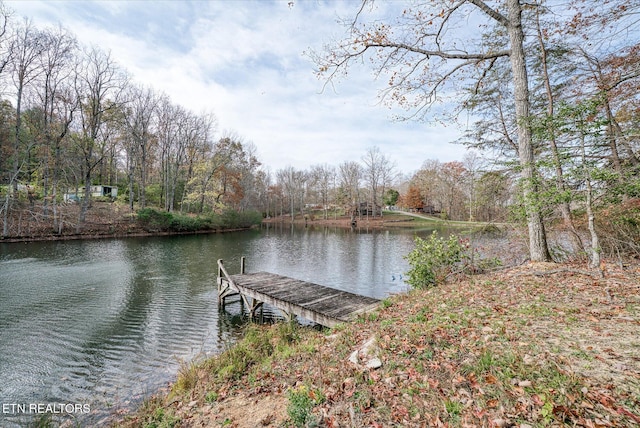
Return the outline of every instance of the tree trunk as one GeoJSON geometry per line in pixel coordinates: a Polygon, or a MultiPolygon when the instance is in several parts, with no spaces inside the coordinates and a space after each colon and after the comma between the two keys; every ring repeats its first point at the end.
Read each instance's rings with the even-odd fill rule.
{"type": "Polygon", "coordinates": [[[519,0],[508,0],[508,19],[509,23],[507,27],[511,48],[510,59],[513,76],[515,104],[518,136],[518,150],[520,165],[522,169],[523,191],[528,226],[530,259],[534,262],[552,261],[548,248],[545,229],[541,212],[534,200],[536,197],[537,189],[531,128],[528,123],[529,115],[529,96],[528,81],[523,44],[524,40],[521,17],[522,12],[519,0]]]}
{"type": "Polygon", "coordinates": [[[53,214],[53,227],[55,231],[60,230],[59,225],[58,213],[57,204],[57,189],[59,182],[59,176],[58,171],[60,167],[60,157],[61,155],[60,142],[56,140],[56,143],[54,149],[54,156],[52,176],[52,184],[51,203],[53,214]]]}
{"type": "Polygon", "coordinates": [[[140,145],[140,151],[141,155],[140,164],[139,199],[140,208],[143,209],[146,207],[146,187],[147,165],[147,159],[146,142],[142,141],[140,145]]]}
{"type": "Polygon", "coordinates": [[[581,152],[586,190],[586,210],[588,221],[588,228],[591,238],[591,247],[590,251],[591,255],[591,268],[599,268],[600,264],[600,251],[599,238],[595,228],[595,216],[593,208],[593,192],[591,174],[591,169],[587,164],[585,144],[585,136],[581,135],[580,139],[581,145],[581,152]]]}
{"type": "Polygon", "coordinates": [[[7,187],[4,204],[2,208],[3,212],[3,228],[2,237],[8,237],[9,233],[9,212],[11,199],[10,197],[11,193],[9,187],[7,187]]]}
{"type": "MultiPolygon", "coordinates": [[[[134,178],[135,174],[133,165],[129,165],[128,174],[128,182],[129,204],[130,212],[133,213],[134,209],[134,178]]],[[[129,162],[133,162],[130,159],[129,162]]]]}
{"type": "MultiPolygon", "coordinates": [[[[549,118],[553,118],[555,113],[554,104],[554,98],[551,86],[547,65],[547,53],[539,21],[536,21],[538,36],[542,58],[541,57],[542,64],[543,78],[548,102],[547,111],[549,118]]],[[[566,187],[561,160],[558,149],[555,130],[553,125],[549,125],[547,130],[553,162],[556,172],[556,189],[561,194],[565,193],[566,187]]],[[[570,205],[568,201],[564,200],[560,204],[560,210],[565,229],[569,231],[570,240],[572,240],[574,249],[578,251],[584,250],[583,244],[572,219],[570,205]]]]}
{"type": "Polygon", "coordinates": [[[49,180],[49,150],[48,147],[44,156],[43,177],[43,214],[45,217],[48,216],[49,210],[48,202],[49,200],[49,192],[48,194],[49,180]]]}
{"type": "Polygon", "coordinates": [[[18,174],[20,170],[19,154],[20,146],[21,115],[21,105],[23,88],[20,80],[20,84],[18,88],[16,100],[16,120],[15,125],[13,162],[13,171],[12,169],[13,182],[9,183],[12,185],[14,194],[17,194],[18,188],[18,174]]]}
{"type": "Polygon", "coordinates": [[[76,233],[80,232],[86,220],[86,215],[88,211],[90,202],[91,194],[91,169],[88,170],[85,175],[85,186],[84,197],[82,201],[78,222],[76,229],[76,233]]]}

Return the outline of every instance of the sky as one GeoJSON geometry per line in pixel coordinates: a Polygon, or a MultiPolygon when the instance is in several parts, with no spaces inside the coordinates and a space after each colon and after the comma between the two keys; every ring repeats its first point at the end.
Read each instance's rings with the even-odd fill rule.
{"type": "Polygon", "coordinates": [[[313,72],[317,68],[305,52],[322,50],[323,46],[341,38],[345,30],[338,19],[354,17],[359,5],[359,1],[297,0],[293,2],[261,0],[171,1],[103,1],[21,0],[4,2],[19,17],[27,17],[39,28],[61,25],[72,32],[83,46],[96,46],[110,53],[115,61],[132,76],[133,80],[167,94],[174,102],[198,114],[213,112],[218,121],[217,135],[232,133],[255,145],[259,161],[272,172],[292,165],[295,169],[306,169],[319,164],[338,165],[345,161],[361,161],[369,149],[376,147],[406,175],[418,170],[425,160],[437,159],[443,162],[463,159],[465,147],[450,143],[460,137],[462,131],[453,125],[392,121],[394,111],[379,103],[378,91],[386,85],[385,79],[376,80],[371,70],[365,67],[352,69],[349,75],[333,85],[328,85],[313,72]]]}

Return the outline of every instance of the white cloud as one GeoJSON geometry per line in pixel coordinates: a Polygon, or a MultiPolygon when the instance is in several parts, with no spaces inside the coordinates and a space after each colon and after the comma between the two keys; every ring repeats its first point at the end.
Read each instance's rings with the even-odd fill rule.
{"type": "Polygon", "coordinates": [[[335,92],[329,87],[322,91],[323,84],[313,75],[313,65],[302,53],[310,48],[319,49],[343,30],[336,23],[337,16],[351,16],[358,5],[347,2],[296,2],[291,8],[286,1],[270,2],[215,1],[211,2],[54,2],[41,1],[11,2],[7,5],[17,10],[19,15],[30,16],[38,27],[60,23],[77,35],[81,43],[96,45],[112,52],[113,58],[133,75],[134,79],[166,93],[176,102],[196,112],[213,111],[219,119],[220,130],[232,130],[256,145],[261,161],[273,171],[288,165],[303,169],[318,163],[338,164],[347,160],[360,160],[368,148],[376,145],[405,172],[417,170],[425,159],[453,160],[462,158],[464,148],[446,143],[458,138],[459,132],[452,127],[431,126],[412,122],[392,123],[390,110],[378,104],[376,95],[381,83],[373,81],[371,73],[365,69],[357,70],[337,85],[335,92]]]}

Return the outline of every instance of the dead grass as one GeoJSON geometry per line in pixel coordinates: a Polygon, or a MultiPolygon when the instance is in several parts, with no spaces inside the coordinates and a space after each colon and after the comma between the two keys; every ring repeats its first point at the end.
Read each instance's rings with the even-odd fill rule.
{"type": "MultiPolygon", "coordinates": [[[[527,265],[490,274],[459,279],[438,287],[395,297],[383,305],[378,313],[325,333],[304,329],[292,331],[282,327],[251,327],[270,337],[268,353],[262,339],[259,358],[255,358],[236,376],[219,375],[229,363],[219,364],[225,357],[206,362],[198,367],[196,387],[159,398],[155,408],[170,409],[172,426],[189,427],[212,426],[252,427],[261,426],[294,426],[286,414],[291,405],[286,392],[295,388],[313,394],[313,419],[318,426],[333,427],[444,426],[513,427],[562,426],[602,427],[640,427],[640,267],[624,270],[608,265],[603,280],[572,272],[574,265],[559,273],[544,273],[559,270],[557,265],[527,265]],[[375,352],[383,366],[373,370],[349,362],[349,356],[371,338],[375,337],[375,352]]],[[[119,423],[123,426],[162,426],[145,424],[152,407],[119,423]]]]}

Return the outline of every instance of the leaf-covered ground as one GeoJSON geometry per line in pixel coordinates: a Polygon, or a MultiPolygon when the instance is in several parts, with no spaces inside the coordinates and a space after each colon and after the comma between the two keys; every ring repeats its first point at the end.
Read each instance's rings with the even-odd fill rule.
{"type": "Polygon", "coordinates": [[[323,333],[308,328],[269,336],[269,344],[255,345],[255,340],[280,327],[253,327],[254,355],[238,353],[224,362],[209,362],[185,368],[172,393],[149,402],[142,411],[120,423],[125,426],[236,427],[281,426],[370,427],[411,427],[434,426],[471,427],[535,427],[542,426],[627,427],[640,426],[640,266],[623,269],[607,264],[603,280],[587,274],[578,265],[530,264],[484,275],[456,279],[438,287],[394,297],[383,302],[380,310],[352,323],[323,333]],[[383,365],[370,369],[364,365],[376,356],[383,365]],[[241,360],[245,366],[234,372],[241,360]]]}

